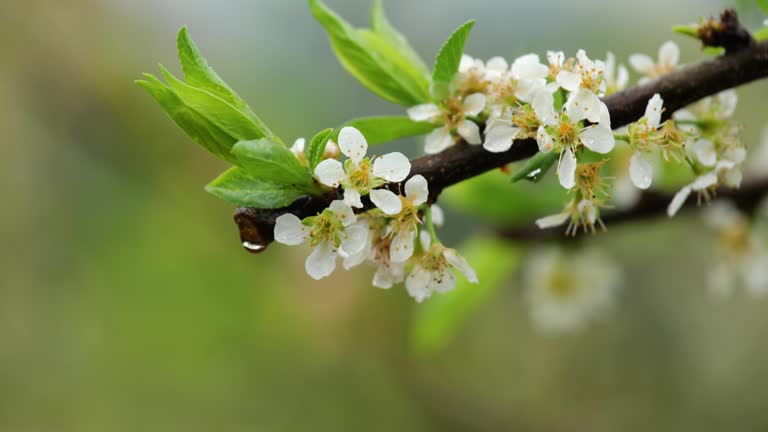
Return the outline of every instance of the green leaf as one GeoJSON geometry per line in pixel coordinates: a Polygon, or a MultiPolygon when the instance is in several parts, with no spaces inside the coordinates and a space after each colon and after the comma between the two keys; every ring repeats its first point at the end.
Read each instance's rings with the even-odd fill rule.
{"type": "Polygon", "coordinates": [[[247,114],[242,112],[225,100],[206,90],[191,86],[174,77],[168,70],[161,66],[161,71],[168,83],[185,105],[194,110],[215,124],[224,131],[240,141],[266,138],[275,139],[270,131],[263,126],[253,121],[247,114]]]}
{"type": "Polygon", "coordinates": [[[687,25],[677,25],[672,28],[673,32],[683,35],[691,37],[697,40],[700,40],[699,34],[698,32],[699,28],[699,24],[691,24],[687,25]]]}
{"type": "Polygon", "coordinates": [[[438,126],[431,123],[423,122],[416,122],[405,116],[381,116],[379,117],[367,117],[350,120],[340,127],[333,133],[335,139],[342,127],[349,126],[354,127],[361,131],[369,145],[374,145],[385,143],[412,136],[422,135],[430,132],[438,126]]]}
{"type": "Polygon", "coordinates": [[[473,19],[465,23],[456,30],[451,35],[441,48],[436,59],[433,72],[433,87],[432,92],[434,98],[439,100],[445,98],[445,93],[458,70],[463,53],[466,41],[475,22],[473,19]]]}
{"type": "Polygon", "coordinates": [[[446,347],[453,339],[457,331],[481,306],[489,301],[493,294],[519,267],[522,250],[506,241],[490,237],[476,237],[458,249],[473,266],[480,280],[480,284],[471,284],[458,275],[455,288],[447,293],[433,296],[422,304],[416,311],[411,332],[413,348],[417,351],[424,354],[434,353],[446,347]]]}
{"type": "Polygon", "coordinates": [[[275,143],[265,139],[249,141],[239,141],[232,149],[232,153],[239,159],[244,170],[255,177],[265,179],[273,183],[300,188],[307,192],[313,192],[314,184],[311,171],[299,162],[292,152],[282,144],[275,143]]]}
{"type": "Polygon", "coordinates": [[[237,165],[239,161],[229,151],[238,140],[228,134],[199,113],[185,105],[175,92],[154,76],[150,74],[144,74],[146,80],[139,80],[135,82],[145,89],[161,106],[172,120],[195,142],[216,156],[230,163],[237,165]]]}
{"type": "Polygon", "coordinates": [[[725,49],[721,47],[716,47],[708,46],[703,48],[703,52],[708,55],[713,56],[717,56],[721,55],[725,53],[725,49]]]}
{"type": "Polygon", "coordinates": [[[326,148],[326,144],[333,134],[333,128],[329,128],[317,133],[311,140],[306,155],[311,169],[314,170],[321,160],[326,148]]]}
{"type": "Polygon", "coordinates": [[[544,153],[540,152],[535,155],[526,161],[524,165],[513,174],[512,181],[516,182],[524,179],[536,183],[544,176],[558,158],[558,154],[553,152],[544,153]]]}
{"type": "Polygon", "coordinates": [[[410,107],[429,100],[429,82],[428,77],[421,68],[401,52],[400,47],[393,45],[387,38],[391,36],[363,29],[356,29],[332,11],[319,0],[309,0],[310,9],[317,20],[327,31],[333,50],[344,67],[370,91],[391,102],[410,107]]]}
{"type": "Polygon", "coordinates": [[[288,206],[301,196],[307,195],[306,191],[301,188],[272,182],[262,177],[254,175],[242,168],[234,167],[225,172],[205,187],[206,191],[233,204],[261,209],[272,209],[288,206]]]}
{"type": "Polygon", "coordinates": [[[391,25],[384,12],[382,0],[374,0],[373,6],[371,12],[371,24],[373,32],[377,34],[394,47],[407,59],[413,67],[421,72],[424,76],[429,76],[429,70],[426,64],[402,34],[395,28],[391,25]]]}

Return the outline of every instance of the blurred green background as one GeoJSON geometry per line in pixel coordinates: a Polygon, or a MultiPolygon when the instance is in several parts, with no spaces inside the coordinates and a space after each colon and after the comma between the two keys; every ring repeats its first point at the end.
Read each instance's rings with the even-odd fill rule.
{"type": "MultiPolygon", "coordinates": [[[[201,187],[226,167],[186,138],[133,80],[162,62],[176,72],[175,32],[186,24],[212,65],[286,142],[361,115],[403,113],[367,92],[336,63],[321,27],[313,21],[303,0],[4,0],[0,5],[0,130],[4,134],[0,162],[0,432],[122,431],[667,431],[766,430],[768,426],[768,304],[740,293],[725,302],[715,302],[704,289],[704,270],[711,261],[712,241],[695,216],[614,228],[589,242],[607,249],[624,267],[627,280],[613,314],[579,333],[559,336],[537,334],[529,322],[519,275],[509,275],[493,293],[486,290],[461,326],[447,326],[438,350],[416,337],[434,309],[413,303],[400,286],[388,292],[371,287],[368,267],[314,283],[302,271],[306,250],[274,246],[258,257],[240,249],[231,206],[205,193],[201,187]]],[[[470,17],[479,20],[467,49],[478,58],[562,49],[571,54],[583,46],[595,58],[611,49],[623,62],[632,52],[654,53],[670,37],[682,44],[684,63],[702,57],[695,43],[670,34],[669,27],[718,12],[725,4],[707,0],[616,2],[589,0],[579,2],[443,1],[385,0],[388,16],[429,62],[452,29],[470,17]]],[[[737,116],[745,125],[745,140],[757,140],[766,118],[764,109],[768,88],[765,83],[743,88],[737,116]]],[[[448,207],[448,224],[442,231],[452,246],[459,246],[469,232],[490,232],[490,228],[469,214],[448,207]]],[[[368,1],[328,0],[329,5],[358,25],[367,22],[368,1]]],[[[756,27],[763,19],[753,7],[739,5],[746,22],[756,27]]],[[[516,269],[522,249],[493,256],[516,269]]],[[[416,154],[419,144],[415,140],[394,145],[416,154]]]]}

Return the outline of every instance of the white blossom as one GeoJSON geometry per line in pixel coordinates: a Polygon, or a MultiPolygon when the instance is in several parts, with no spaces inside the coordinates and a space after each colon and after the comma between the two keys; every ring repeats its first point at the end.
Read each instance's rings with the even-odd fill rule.
{"type": "Polygon", "coordinates": [[[355,223],[356,219],[353,209],[339,199],[331,203],[329,207],[316,216],[306,218],[302,220],[290,213],[278,216],[274,230],[275,241],[288,245],[298,245],[308,242],[312,248],[312,252],[305,262],[305,268],[308,274],[316,280],[329,276],[335,270],[337,254],[341,253],[349,255],[358,253],[366,244],[367,231],[365,227],[355,223]]]}
{"type": "Polygon", "coordinates": [[[401,210],[394,218],[392,225],[392,241],[390,247],[390,261],[397,263],[402,263],[406,261],[413,255],[414,249],[414,241],[417,234],[417,230],[418,226],[421,222],[418,216],[419,207],[427,202],[429,194],[427,181],[422,175],[416,175],[407,181],[405,185],[405,197],[400,197],[401,203],[401,210]]]}
{"type": "Polygon", "coordinates": [[[394,214],[399,212],[399,198],[391,191],[377,188],[388,182],[399,182],[405,179],[410,172],[410,162],[402,153],[396,152],[387,154],[372,160],[365,157],[368,145],[361,132],[352,127],[344,127],[339,134],[339,146],[342,153],[349,158],[344,164],[334,159],[327,159],[319,163],[315,170],[315,175],[322,184],[331,187],[337,187],[341,185],[344,191],[344,200],[347,205],[359,208],[363,207],[361,196],[369,194],[372,202],[388,214],[394,214]]]}
{"type": "Polygon", "coordinates": [[[444,293],[454,289],[456,280],[453,271],[458,270],[471,283],[477,284],[479,281],[476,273],[466,259],[453,249],[447,248],[440,244],[430,245],[429,236],[422,236],[422,246],[425,251],[415,262],[412,269],[405,282],[407,291],[418,303],[430,297],[434,293],[444,293]]]}
{"type": "MultiPolygon", "coordinates": [[[[637,148],[630,159],[629,170],[630,178],[635,186],[640,189],[647,189],[651,186],[653,178],[653,166],[649,160],[645,157],[641,148],[637,148]]],[[[663,101],[659,94],[654,94],[647,104],[644,117],[636,123],[638,129],[635,133],[646,140],[645,145],[647,144],[647,136],[661,126],[661,115],[663,111],[663,101]]]]}
{"type": "Polygon", "coordinates": [[[591,320],[598,317],[608,310],[614,303],[616,294],[622,282],[622,274],[619,268],[606,256],[594,250],[589,250],[566,253],[554,247],[532,252],[525,268],[524,281],[531,320],[537,329],[547,332],[563,332],[581,329],[591,320]]]}
{"type": "Polygon", "coordinates": [[[680,52],[679,47],[672,41],[667,41],[659,47],[658,56],[658,60],[654,61],[651,57],[645,54],[634,54],[629,57],[629,62],[632,68],[637,72],[645,76],[639,81],[643,83],[675,70],[678,66],[679,62],[680,52]]]}
{"type": "Polygon", "coordinates": [[[606,93],[611,94],[625,89],[629,82],[629,72],[625,65],[621,64],[617,66],[615,57],[612,52],[608,52],[606,56],[604,74],[604,78],[606,85],[606,93]]]}
{"type": "Polygon", "coordinates": [[[425,149],[426,154],[433,154],[438,153],[455,144],[455,138],[452,133],[454,131],[469,144],[478,145],[483,143],[478,125],[467,117],[475,117],[485,110],[486,102],[486,96],[481,93],[473,93],[460,100],[455,98],[448,102],[448,106],[441,107],[435,104],[431,103],[414,106],[408,110],[409,117],[415,121],[427,121],[442,125],[427,135],[425,149]]]}

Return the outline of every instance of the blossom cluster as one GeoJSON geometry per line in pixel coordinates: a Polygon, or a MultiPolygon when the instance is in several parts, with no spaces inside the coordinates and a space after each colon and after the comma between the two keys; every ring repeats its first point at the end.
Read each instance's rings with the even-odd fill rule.
{"type": "MultiPolygon", "coordinates": [[[[284,214],[277,218],[274,233],[276,241],[288,245],[308,244],[313,249],[305,264],[306,271],[313,279],[321,279],[334,273],[339,256],[343,261],[343,268],[350,269],[369,261],[376,267],[372,285],[386,289],[404,281],[409,294],[419,302],[429,297],[435,292],[447,292],[455,286],[454,269],[462,273],[472,283],[478,282],[475,272],[466,260],[453,249],[445,247],[437,238],[433,225],[442,223],[442,210],[428,203],[429,193],[427,180],[421,175],[413,175],[404,184],[403,193],[396,193],[383,186],[404,181],[410,174],[411,164],[403,154],[395,152],[372,158],[366,157],[368,143],[360,131],[352,127],[344,127],[338,135],[338,148],[347,158],[343,164],[331,156],[318,164],[314,171],[316,179],[327,187],[343,189],[343,199],[333,201],[328,208],[317,215],[301,220],[293,214],[284,214]],[[357,215],[354,210],[366,210],[362,199],[367,196],[374,207],[357,215]]],[[[298,143],[295,150],[298,158],[300,151],[298,143]]]]}

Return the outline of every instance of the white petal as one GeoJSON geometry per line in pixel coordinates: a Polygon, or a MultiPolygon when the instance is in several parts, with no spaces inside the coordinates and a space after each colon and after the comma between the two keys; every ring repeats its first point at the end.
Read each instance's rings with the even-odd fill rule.
{"type": "Polygon", "coordinates": [[[687,199],[690,194],[692,190],[690,186],[686,186],[675,194],[667,209],[667,213],[669,217],[675,216],[687,199]]]}
{"type": "MultiPolygon", "coordinates": [[[[539,90],[546,89],[552,93],[551,88],[548,88],[546,80],[542,78],[543,79],[522,79],[518,81],[516,90],[514,94],[517,99],[524,102],[531,102],[539,90]]],[[[556,83],[552,83],[556,87],[556,83]]],[[[556,91],[557,87],[553,90],[556,91]]]]}
{"type": "Polygon", "coordinates": [[[538,90],[533,98],[531,105],[538,119],[543,123],[549,125],[554,125],[556,122],[556,116],[554,108],[554,95],[545,89],[538,90]]]}
{"type": "Polygon", "coordinates": [[[421,247],[425,250],[429,250],[431,246],[431,237],[428,231],[424,229],[422,229],[419,234],[419,239],[421,243],[421,247]]]}
{"type": "Polygon", "coordinates": [[[468,143],[474,145],[478,145],[482,143],[482,137],[481,139],[479,128],[477,124],[470,120],[464,119],[458,126],[457,131],[460,136],[468,143]]]}
{"type": "Polygon", "coordinates": [[[549,63],[553,66],[560,67],[563,65],[565,57],[564,53],[561,51],[548,51],[547,54],[547,58],[549,63]]]}
{"type": "Polygon", "coordinates": [[[303,153],[305,145],[305,139],[303,138],[298,138],[294,143],[292,147],[290,148],[294,155],[298,155],[302,153],[303,153]]]}
{"type": "MultiPolygon", "coordinates": [[[[580,64],[584,66],[586,70],[587,69],[590,69],[594,64],[595,63],[588,58],[584,49],[579,49],[577,52],[576,57],[580,64]]],[[[599,69],[604,69],[604,66],[601,68],[599,69]]]]}
{"type": "Polygon", "coordinates": [[[502,57],[497,56],[490,59],[486,62],[486,69],[497,73],[501,73],[506,72],[509,67],[507,61],[502,57]]]}
{"type": "Polygon", "coordinates": [[[397,263],[402,263],[408,260],[413,255],[414,245],[415,231],[411,232],[407,231],[398,231],[394,236],[390,245],[390,261],[397,263]]]}
{"type": "Polygon", "coordinates": [[[425,104],[414,106],[407,110],[407,113],[410,119],[414,121],[428,121],[432,120],[441,115],[441,110],[437,105],[429,103],[431,104],[425,104]]]}
{"type": "Polygon", "coordinates": [[[393,152],[382,156],[375,159],[372,170],[374,176],[382,178],[388,182],[399,182],[404,180],[410,172],[411,164],[408,158],[400,152],[393,152]]]}
{"type": "Polygon", "coordinates": [[[661,117],[663,106],[663,100],[657,92],[649,101],[646,108],[644,116],[648,121],[648,125],[653,128],[657,128],[660,124],[661,117]]]}
{"type": "Polygon", "coordinates": [[[602,127],[602,125],[595,126],[590,126],[580,133],[580,137],[583,144],[592,151],[602,154],[608,153],[615,147],[615,139],[612,131],[608,128],[602,127]]]}
{"type": "Polygon", "coordinates": [[[416,175],[407,181],[405,185],[405,191],[407,199],[410,200],[413,205],[418,206],[424,203],[428,200],[429,193],[427,180],[421,175],[416,175]]]}
{"type": "Polygon", "coordinates": [[[462,54],[459,67],[459,72],[464,73],[468,72],[472,67],[474,64],[474,59],[470,56],[466,54],[462,54]]]}
{"type": "Polygon", "coordinates": [[[591,122],[596,123],[600,121],[601,111],[601,100],[589,89],[579,88],[577,92],[571,94],[565,106],[566,111],[570,120],[577,122],[586,119],[591,122]]]}
{"type": "Polygon", "coordinates": [[[462,108],[464,112],[465,116],[473,117],[478,115],[485,109],[486,103],[486,96],[481,93],[473,93],[465,98],[462,104],[462,108]]]}
{"type": "Polygon", "coordinates": [[[448,262],[455,268],[461,272],[467,279],[471,283],[477,284],[479,281],[476,272],[465,258],[452,249],[446,249],[444,252],[444,256],[448,262]]]}
{"type": "Polygon", "coordinates": [[[627,67],[622,64],[618,66],[618,76],[616,80],[616,90],[622,90],[626,87],[629,82],[629,73],[627,67]]]}
{"type": "Polygon", "coordinates": [[[305,262],[305,268],[309,276],[316,280],[319,280],[332,274],[336,266],[336,252],[333,247],[329,242],[325,241],[316,246],[305,262]]]}
{"type": "Polygon", "coordinates": [[[629,56],[629,61],[630,65],[633,69],[639,73],[646,75],[652,74],[655,68],[655,64],[653,60],[650,56],[643,54],[634,54],[629,56]]]}
{"type": "Polygon", "coordinates": [[[743,174],[740,169],[736,168],[726,170],[723,174],[723,183],[731,188],[740,188],[743,178],[743,174]]]}
{"type": "Polygon", "coordinates": [[[713,142],[709,140],[705,139],[699,139],[693,144],[692,149],[697,158],[701,164],[707,167],[711,167],[715,165],[717,161],[717,156],[713,142]]]}
{"type": "Polygon", "coordinates": [[[449,268],[445,268],[440,271],[432,273],[431,289],[439,293],[445,293],[451,291],[455,286],[456,278],[452,272],[449,268]]]}
{"type": "Polygon", "coordinates": [[[736,109],[738,101],[738,96],[735,90],[731,89],[722,92],[717,95],[717,100],[719,105],[718,114],[721,118],[726,118],[731,117],[734,113],[736,109]]]}
{"type": "Polygon", "coordinates": [[[449,129],[445,127],[439,127],[426,136],[425,154],[435,154],[444,150],[454,144],[454,139],[450,133],[449,129]]]}
{"type": "Polygon", "coordinates": [[[724,152],[723,158],[731,162],[736,165],[740,164],[744,162],[747,156],[746,149],[742,147],[731,147],[724,152]]]}
{"type": "Polygon", "coordinates": [[[545,153],[549,152],[553,149],[555,144],[553,139],[544,126],[539,126],[536,137],[537,143],[541,152],[545,153]]]}
{"type": "Polygon", "coordinates": [[[665,66],[676,66],[679,62],[680,50],[676,43],[672,41],[666,41],[659,49],[659,64],[665,66]]]}
{"type": "Polygon", "coordinates": [[[353,127],[344,127],[340,132],[338,138],[338,144],[341,152],[351,159],[355,164],[359,164],[365,156],[367,152],[368,145],[366,140],[359,130],[353,127]]]}
{"type": "Polygon", "coordinates": [[[388,268],[384,266],[379,266],[376,271],[374,275],[372,283],[374,287],[385,289],[390,289],[394,284],[399,282],[394,279],[392,274],[388,268]]]}
{"type": "Polygon", "coordinates": [[[579,87],[581,83],[581,74],[565,70],[561,70],[557,75],[556,82],[563,88],[570,92],[576,91],[579,87]]]}
{"type": "Polygon", "coordinates": [[[274,237],[277,242],[288,245],[298,245],[304,242],[307,236],[306,229],[299,218],[292,214],[285,214],[277,217],[274,232],[274,237]]]}
{"type": "Polygon", "coordinates": [[[445,218],[444,213],[441,207],[434,203],[431,207],[431,211],[432,221],[434,225],[439,226],[443,226],[445,218]]]}
{"type": "Polygon", "coordinates": [[[560,157],[560,162],[557,169],[560,184],[567,189],[572,189],[575,185],[575,172],[577,164],[577,161],[570,147],[567,147],[562,153],[560,157]]]}
{"type": "Polygon", "coordinates": [[[645,159],[641,153],[635,152],[630,159],[629,173],[633,184],[640,189],[648,189],[652,183],[653,171],[651,163],[646,159],[645,159]]]}
{"type": "Polygon", "coordinates": [[[341,250],[348,256],[358,254],[365,248],[368,239],[369,231],[367,224],[361,223],[356,223],[346,228],[344,233],[346,237],[342,239],[341,250]]]}
{"type": "Polygon", "coordinates": [[[717,184],[718,178],[717,174],[717,170],[714,170],[697,177],[694,181],[690,186],[694,191],[701,191],[717,184]]]}
{"type": "Polygon", "coordinates": [[[539,219],[535,222],[537,226],[541,229],[546,229],[563,225],[569,218],[571,214],[567,213],[561,213],[548,216],[539,219]]]}
{"type": "Polygon", "coordinates": [[[591,200],[583,199],[578,203],[577,208],[578,212],[591,224],[595,224],[597,217],[597,209],[594,204],[591,200]]]}
{"type": "Polygon", "coordinates": [[[356,217],[351,207],[343,201],[339,200],[335,200],[330,204],[329,208],[342,222],[343,226],[347,227],[351,225],[356,222],[356,217]]]}
{"type": "Polygon", "coordinates": [[[488,151],[494,153],[504,152],[510,149],[520,130],[519,128],[502,125],[491,128],[491,129],[486,132],[483,147],[488,151]]]}
{"type": "Polygon", "coordinates": [[[374,205],[383,211],[386,215],[394,215],[399,214],[402,210],[402,202],[399,196],[388,190],[384,189],[378,189],[370,191],[370,198],[374,205]]]}
{"type": "Polygon", "coordinates": [[[600,115],[599,126],[611,129],[611,124],[610,113],[607,106],[604,102],[600,101],[600,115]]]}
{"type": "Polygon", "coordinates": [[[361,199],[361,195],[359,191],[355,189],[348,188],[344,190],[344,202],[349,206],[357,208],[362,208],[363,206],[361,199]]]}
{"type": "Polygon", "coordinates": [[[429,285],[431,278],[430,272],[417,265],[409,275],[405,282],[406,288],[410,296],[414,298],[418,303],[430,297],[431,293],[429,289],[429,285]]]}
{"type": "Polygon", "coordinates": [[[338,160],[332,159],[327,159],[320,162],[315,169],[315,175],[319,182],[330,187],[338,187],[345,177],[343,166],[338,160]]]}
{"type": "Polygon", "coordinates": [[[515,79],[520,80],[542,79],[547,77],[549,73],[548,67],[540,63],[539,56],[536,54],[527,54],[516,59],[513,63],[511,70],[512,75],[515,79]]]}

